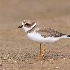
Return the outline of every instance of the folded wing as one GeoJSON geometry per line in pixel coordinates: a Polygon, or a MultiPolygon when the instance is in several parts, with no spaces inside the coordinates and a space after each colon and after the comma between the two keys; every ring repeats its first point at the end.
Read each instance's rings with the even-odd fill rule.
{"type": "Polygon", "coordinates": [[[57,31],[51,28],[42,28],[41,30],[41,28],[36,32],[38,32],[42,35],[40,36],[47,37],[60,37],[64,35],[65,35],[67,34],[60,33],[57,31]]]}

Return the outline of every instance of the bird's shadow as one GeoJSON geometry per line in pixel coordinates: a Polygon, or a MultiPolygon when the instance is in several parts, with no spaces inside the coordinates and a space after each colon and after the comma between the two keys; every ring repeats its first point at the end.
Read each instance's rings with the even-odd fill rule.
{"type": "Polygon", "coordinates": [[[46,54],[44,58],[44,60],[53,59],[55,60],[67,58],[70,59],[70,54],[66,54],[56,53],[58,52],[52,53],[50,52],[46,54]]]}

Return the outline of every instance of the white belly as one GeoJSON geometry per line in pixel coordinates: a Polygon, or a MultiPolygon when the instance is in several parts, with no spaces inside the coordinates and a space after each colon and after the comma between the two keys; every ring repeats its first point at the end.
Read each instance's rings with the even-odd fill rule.
{"type": "Polygon", "coordinates": [[[51,43],[59,40],[61,38],[49,37],[45,37],[47,38],[42,37],[39,33],[33,32],[31,33],[29,33],[27,34],[28,38],[29,38],[34,41],[41,43],[51,43]]]}

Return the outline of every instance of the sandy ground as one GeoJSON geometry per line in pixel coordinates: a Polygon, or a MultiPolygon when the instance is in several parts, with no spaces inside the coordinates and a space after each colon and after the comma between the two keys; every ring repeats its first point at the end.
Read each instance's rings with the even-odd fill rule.
{"type": "Polygon", "coordinates": [[[39,44],[32,41],[27,38],[26,34],[22,29],[18,29],[18,27],[24,19],[30,19],[36,21],[39,25],[41,22],[41,24],[46,26],[47,27],[51,27],[55,29],[60,32],[67,33],[65,34],[70,34],[70,1],[68,0],[46,0],[48,1],[44,0],[45,1],[41,0],[19,0],[21,1],[17,0],[5,0],[7,1],[0,0],[0,70],[70,70],[70,39],[63,39],[55,43],[51,44],[46,44],[47,46],[46,55],[45,53],[45,58],[42,60],[38,60],[37,62],[34,58],[38,55],[39,55],[39,44]]]}

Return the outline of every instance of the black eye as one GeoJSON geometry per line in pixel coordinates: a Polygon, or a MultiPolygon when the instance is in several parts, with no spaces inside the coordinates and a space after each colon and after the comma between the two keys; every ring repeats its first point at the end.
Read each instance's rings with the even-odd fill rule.
{"type": "Polygon", "coordinates": [[[30,26],[30,24],[28,23],[26,23],[25,26],[30,26]]]}

